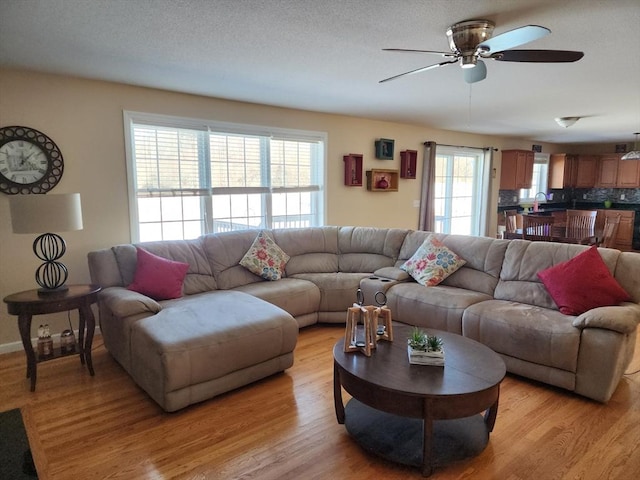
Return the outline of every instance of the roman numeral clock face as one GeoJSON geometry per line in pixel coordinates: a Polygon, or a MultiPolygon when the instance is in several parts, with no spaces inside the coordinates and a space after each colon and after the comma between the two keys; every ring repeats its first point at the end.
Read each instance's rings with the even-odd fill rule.
{"type": "Polygon", "coordinates": [[[60,151],[56,144],[47,136],[41,132],[27,127],[12,126],[0,128],[0,191],[10,194],[45,193],[50,190],[60,181],[63,171],[63,159],[60,151]]]}

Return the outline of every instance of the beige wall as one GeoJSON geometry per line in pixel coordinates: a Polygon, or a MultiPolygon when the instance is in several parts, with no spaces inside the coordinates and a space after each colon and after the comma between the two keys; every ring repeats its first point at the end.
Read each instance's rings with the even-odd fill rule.
{"type": "MultiPolygon", "coordinates": [[[[399,168],[399,151],[406,149],[419,150],[418,163],[422,162],[422,142],[429,140],[447,144],[529,149],[532,142],[524,139],[509,139],[438,130],[421,126],[375,121],[352,117],[317,113],[250,104],[111,83],[21,71],[0,69],[0,126],[23,125],[43,131],[57,143],[64,157],[64,174],[54,193],[81,192],[84,226],[82,231],[63,233],[68,249],[63,261],[69,269],[69,283],[89,283],[86,254],[91,250],[130,241],[123,127],[123,110],[328,132],[326,191],[326,224],[416,228],[418,211],[412,203],[419,198],[419,180],[400,180],[399,192],[371,193],[364,188],[344,187],[342,155],[350,153],[364,153],[364,170],[375,168],[399,168]],[[375,160],[374,141],[380,137],[395,139],[395,161],[375,160]]],[[[11,230],[7,196],[0,193],[0,296],[36,287],[33,275],[39,263],[30,249],[35,235],[15,235],[11,230]]],[[[7,344],[19,341],[16,317],[8,315],[3,305],[0,309],[0,350],[20,346],[7,344]]],[[[49,322],[53,332],[60,332],[66,326],[66,314],[34,317],[32,333],[39,323],[49,322]]],[[[496,211],[497,185],[492,192],[492,211],[496,211]]],[[[544,151],[559,151],[551,145],[543,145],[544,151]]],[[[77,312],[72,312],[73,325],[77,329],[77,312]]],[[[496,157],[497,176],[500,158],[499,153],[496,157]]],[[[491,221],[495,231],[495,214],[491,221]]]]}

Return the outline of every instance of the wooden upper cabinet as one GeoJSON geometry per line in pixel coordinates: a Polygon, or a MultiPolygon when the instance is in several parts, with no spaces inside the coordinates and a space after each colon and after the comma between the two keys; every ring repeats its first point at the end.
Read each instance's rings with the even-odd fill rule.
{"type": "Polygon", "coordinates": [[[621,160],[622,154],[607,154],[601,156],[599,162],[598,179],[597,177],[596,187],[619,188],[635,188],[640,187],[640,160],[621,160]]]}
{"type": "Polygon", "coordinates": [[[527,188],[531,188],[533,170],[534,152],[525,150],[502,150],[502,161],[500,183],[500,190],[515,190],[527,188]]]}
{"type": "Polygon", "coordinates": [[[617,180],[616,186],[619,188],[636,188],[640,187],[640,160],[619,160],[617,180]]]}
{"type": "Polygon", "coordinates": [[[604,187],[613,188],[617,186],[618,170],[618,166],[620,155],[601,155],[599,162],[598,176],[596,182],[596,187],[604,187]]]}
{"type": "Polygon", "coordinates": [[[596,183],[596,179],[598,171],[598,156],[592,155],[578,155],[575,188],[593,188],[596,183]]]}
{"type": "Polygon", "coordinates": [[[577,156],[575,155],[562,153],[563,154],[552,154],[550,157],[548,186],[552,189],[556,189],[571,188],[575,187],[577,171],[577,156]]]}

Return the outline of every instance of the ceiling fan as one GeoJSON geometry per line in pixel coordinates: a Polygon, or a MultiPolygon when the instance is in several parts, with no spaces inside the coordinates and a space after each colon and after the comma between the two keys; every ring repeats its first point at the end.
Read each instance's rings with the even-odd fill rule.
{"type": "Polygon", "coordinates": [[[550,29],[535,25],[528,25],[505,32],[494,37],[493,32],[496,24],[488,20],[469,20],[454,24],[448,28],[446,32],[451,52],[444,52],[424,50],[387,48],[383,51],[436,54],[449,60],[392,76],[381,80],[380,84],[407,75],[411,75],[455,63],[459,61],[464,73],[464,78],[467,83],[479,82],[487,77],[486,64],[481,60],[486,59],[510,62],[529,62],[552,63],[575,62],[583,57],[583,52],[562,50],[512,50],[512,48],[537,40],[551,33],[550,29]]]}

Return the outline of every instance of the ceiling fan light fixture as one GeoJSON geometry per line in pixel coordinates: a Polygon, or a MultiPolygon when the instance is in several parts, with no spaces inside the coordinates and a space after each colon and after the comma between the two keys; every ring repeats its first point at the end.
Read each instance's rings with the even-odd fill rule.
{"type": "Polygon", "coordinates": [[[473,68],[476,66],[477,60],[477,56],[473,55],[465,55],[460,58],[460,64],[461,68],[466,69],[473,68]]]}
{"type": "Polygon", "coordinates": [[[575,124],[581,117],[574,116],[576,117],[556,117],[555,120],[558,125],[564,128],[567,128],[575,124]]]}
{"type": "Polygon", "coordinates": [[[640,150],[638,150],[638,135],[640,135],[640,132],[638,132],[634,133],[635,136],[634,149],[621,157],[621,160],[640,160],[640,150]]]}

